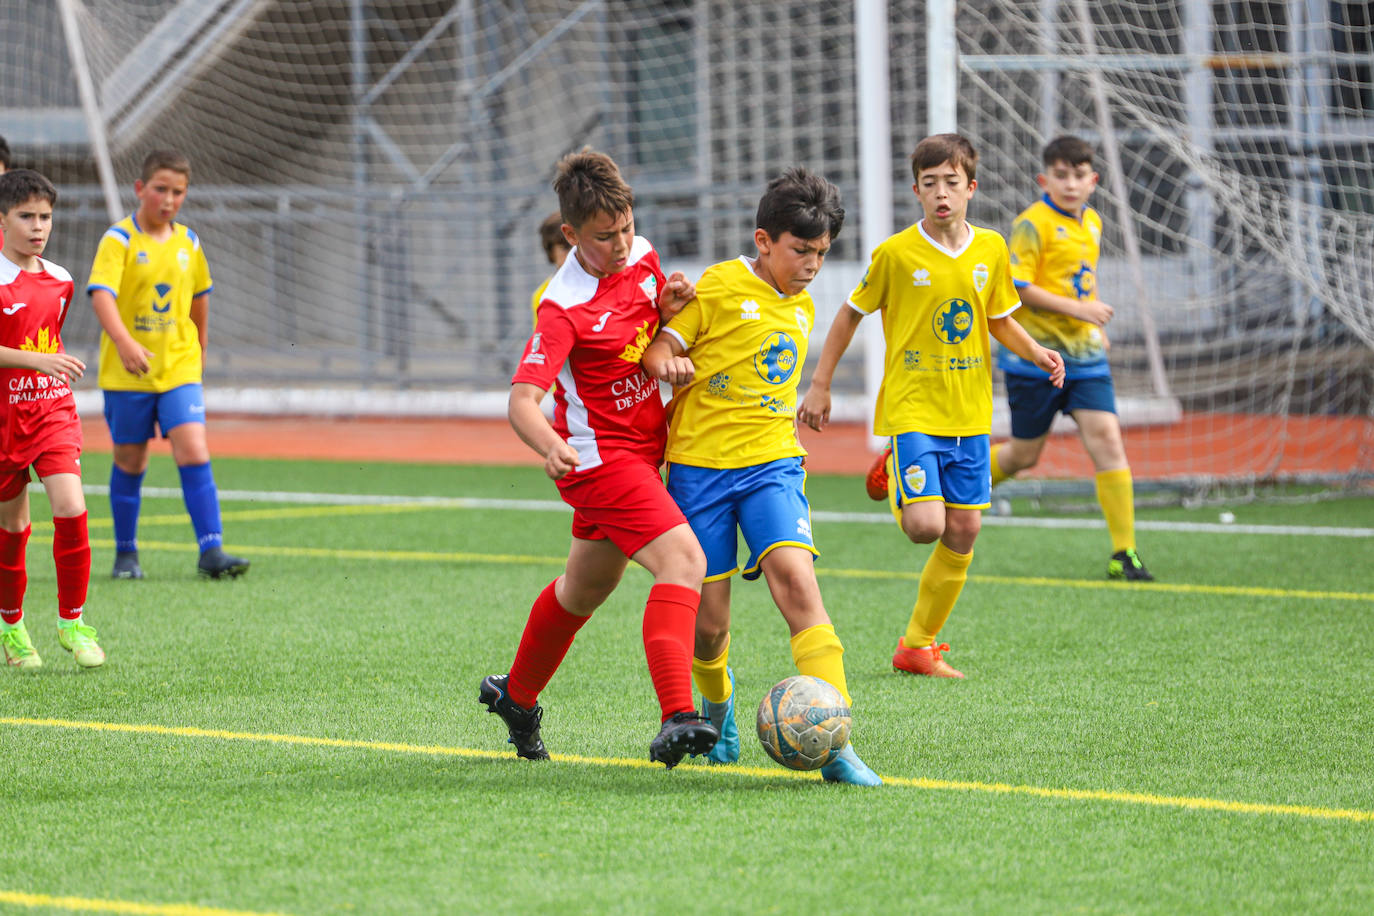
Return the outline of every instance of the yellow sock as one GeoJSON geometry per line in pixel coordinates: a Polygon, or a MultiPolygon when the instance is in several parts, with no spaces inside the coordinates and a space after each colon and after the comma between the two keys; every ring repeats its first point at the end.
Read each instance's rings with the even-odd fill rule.
{"type": "Polygon", "coordinates": [[[1131,470],[1128,467],[1096,473],[1096,491],[1110,535],[1114,552],[1135,549],[1133,483],[1131,470]]]}
{"type": "Polygon", "coordinates": [[[819,678],[834,686],[844,698],[847,704],[852,706],[842,660],[844,650],[830,623],[807,628],[791,638],[790,643],[794,663],[800,674],[819,678]]]}
{"type": "Polygon", "coordinates": [[[1007,443],[1002,443],[992,448],[990,455],[991,477],[991,482],[994,487],[1012,475],[1008,475],[1003,472],[998,459],[999,452],[1007,446],[1007,443]]]}
{"type": "Polygon", "coordinates": [[[704,660],[694,657],[692,661],[693,680],[698,690],[705,698],[713,703],[725,703],[731,695],[731,686],[727,671],[727,666],[729,651],[729,636],[727,633],[725,649],[716,659],[704,660]]]}
{"type": "Polygon", "coordinates": [[[918,596],[903,641],[908,648],[922,648],[932,644],[951,612],[967,579],[967,573],[973,554],[960,554],[937,542],[923,570],[918,589],[918,596]]]}

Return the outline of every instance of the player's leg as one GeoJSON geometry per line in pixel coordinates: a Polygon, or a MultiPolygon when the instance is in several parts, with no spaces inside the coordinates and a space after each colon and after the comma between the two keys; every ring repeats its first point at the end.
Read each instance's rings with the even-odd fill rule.
{"type": "Polygon", "coordinates": [[[1052,385],[1047,378],[1039,378],[1008,373],[1004,376],[1011,418],[1011,438],[991,449],[989,462],[992,487],[1036,465],[1041,456],[1055,417],[1065,406],[1063,392],[1052,385]]]}
{"type": "MultiPolygon", "coordinates": [[[[904,634],[893,657],[894,670],[931,676],[958,678],[964,676],[945,662],[942,654],[949,646],[937,643],[937,637],[961,594],[972,557],[972,548],[981,525],[981,510],[989,505],[988,436],[974,436],[952,439],[927,437],[919,461],[912,462],[924,475],[906,474],[925,486],[922,492],[940,494],[943,517],[938,539],[922,571],[917,597],[904,634]]],[[[913,533],[928,534],[930,529],[918,527],[919,520],[907,517],[920,511],[920,502],[903,507],[903,528],[914,541],[913,533]]]]}
{"type": "Polygon", "coordinates": [[[78,453],[75,448],[42,455],[36,465],[52,508],[54,529],[52,550],[56,572],[59,617],[58,632],[60,646],[72,653],[75,663],[84,668],[98,667],[105,662],[105,653],[99,644],[96,630],[85,618],[83,613],[89,583],[91,558],[87,527],[87,514],[77,459],[78,453]]]}
{"type": "Polygon", "coordinates": [[[563,661],[579,629],[619,583],[628,559],[614,544],[602,537],[595,537],[596,532],[575,515],[574,536],[564,574],[549,583],[533,603],[509,673],[489,676],[482,681],[478,700],[501,717],[508,727],[509,740],[516,748],[518,756],[530,759],[548,759],[540,733],[543,710],[536,700],[563,661]]]}
{"type": "Polygon", "coordinates": [[[1126,454],[1110,378],[1083,380],[1078,385],[1072,414],[1078,425],[1081,440],[1094,464],[1096,490],[1112,543],[1113,554],[1109,560],[1108,576],[1132,581],[1150,581],[1154,578],[1144,566],[1136,551],[1133,480],[1126,454]]]}
{"type": "Polygon", "coordinates": [[[0,639],[7,667],[34,669],[41,667],[42,661],[31,641],[23,619],[23,601],[27,583],[25,556],[30,532],[29,504],[27,490],[28,470],[11,468],[0,471],[0,639]]]}
{"type": "Polygon", "coordinates": [[[217,487],[214,479],[206,435],[203,390],[199,383],[181,385],[158,396],[158,425],[169,440],[180,477],[184,503],[190,516],[200,552],[197,564],[197,574],[211,579],[234,578],[246,572],[251,564],[247,560],[225,553],[217,487]]]}
{"type": "Polygon", "coordinates": [[[148,461],[148,443],[155,431],[156,394],[147,392],[115,391],[103,391],[105,419],[112,439],[113,458],[109,482],[109,494],[114,534],[116,555],[111,577],[118,579],[143,579],[137,551],[137,530],[141,504],[141,487],[148,461]]]}

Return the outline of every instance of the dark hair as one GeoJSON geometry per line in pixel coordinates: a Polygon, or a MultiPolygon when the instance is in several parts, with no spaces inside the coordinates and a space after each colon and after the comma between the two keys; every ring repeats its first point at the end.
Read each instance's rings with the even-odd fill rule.
{"type": "Polygon", "coordinates": [[[558,196],[562,221],[577,229],[599,212],[615,216],[631,211],[634,203],[633,191],[623,179],[615,162],[605,154],[585,148],[579,152],[568,154],[558,162],[553,188],[558,196]]]}
{"type": "Polygon", "coordinates": [[[562,216],[560,212],[555,212],[548,215],[541,223],[539,229],[540,241],[545,254],[551,264],[555,262],[554,251],[557,247],[571,248],[562,232],[562,216]]]}
{"type": "Polygon", "coordinates": [[[182,174],[189,180],[191,175],[191,166],[188,158],[178,151],[169,149],[155,149],[149,153],[142,164],[141,179],[145,183],[150,180],[157,171],[168,170],[182,174]]]}
{"type": "Polygon", "coordinates": [[[0,174],[0,213],[5,213],[35,197],[44,199],[51,205],[55,205],[57,198],[57,192],[52,182],[40,173],[30,169],[13,169],[0,174]]]}
{"type": "Polygon", "coordinates": [[[0,135],[0,166],[8,170],[11,160],[11,150],[4,137],[0,135]]]}
{"type": "Polygon", "coordinates": [[[839,190],[827,180],[803,167],[791,167],[770,181],[759,203],[756,218],[756,225],[767,233],[770,239],[778,240],[784,232],[790,232],[799,239],[815,239],[827,234],[832,241],[839,235],[846,214],[840,203],[839,190]]]}
{"type": "Polygon", "coordinates": [[[927,137],[918,143],[910,158],[913,178],[919,181],[919,175],[922,170],[936,167],[946,162],[950,162],[957,168],[962,168],[969,180],[975,180],[978,155],[970,141],[957,133],[943,133],[927,137]]]}
{"type": "Polygon", "coordinates": [[[1061,136],[1048,143],[1043,152],[1042,159],[1044,167],[1049,168],[1054,164],[1060,162],[1073,166],[1085,164],[1092,166],[1095,151],[1090,144],[1080,138],[1072,136],[1061,136]]]}

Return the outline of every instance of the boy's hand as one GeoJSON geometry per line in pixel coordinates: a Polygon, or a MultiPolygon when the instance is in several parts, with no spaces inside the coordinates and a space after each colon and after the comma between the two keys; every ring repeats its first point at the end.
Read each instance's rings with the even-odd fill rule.
{"type": "Polygon", "coordinates": [[[823,431],[828,422],[831,409],[831,393],[829,387],[818,387],[813,381],[797,410],[797,418],[815,431],[823,431]]]}
{"type": "Polygon", "coordinates": [[[80,377],[84,374],[85,364],[78,358],[66,353],[39,353],[34,356],[34,370],[43,374],[66,381],[80,377]]]}
{"type": "Polygon", "coordinates": [[[124,341],[116,343],[117,351],[124,369],[136,376],[144,376],[150,369],[150,359],[155,355],[149,350],[132,338],[128,338],[124,341]]]}
{"type": "Polygon", "coordinates": [[[682,272],[678,271],[668,276],[663,290],[659,300],[659,307],[661,322],[665,323],[682,310],[684,306],[696,296],[694,284],[690,283],[682,272]]]}
{"type": "Polygon", "coordinates": [[[695,371],[694,365],[689,357],[682,355],[670,357],[659,366],[656,378],[666,382],[675,387],[693,381],[695,371]]]}
{"type": "Polygon", "coordinates": [[[565,441],[559,440],[550,450],[546,457],[544,468],[546,473],[551,479],[556,481],[567,475],[580,464],[576,450],[565,441]]]}
{"type": "Polygon", "coordinates": [[[1063,360],[1060,354],[1053,350],[1037,345],[1035,356],[1035,364],[1040,368],[1049,373],[1051,382],[1054,387],[1063,388],[1065,376],[1065,368],[1063,360]]]}
{"type": "Polygon", "coordinates": [[[1079,317],[1083,320],[1102,326],[1109,322],[1114,315],[1114,309],[1109,305],[1094,298],[1079,301],[1080,312],[1079,317]]]}

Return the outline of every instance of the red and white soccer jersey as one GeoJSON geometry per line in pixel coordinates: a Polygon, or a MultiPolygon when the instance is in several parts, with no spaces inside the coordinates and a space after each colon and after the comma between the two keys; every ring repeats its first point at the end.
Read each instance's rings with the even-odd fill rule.
{"type": "MultiPolygon", "coordinates": [[[[0,408],[0,466],[25,469],[43,452],[62,447],[81,446],[81,429],[71,389],[65,381],[31,370],[6,367],[0,370],[0,384],[3,388],[3,404],[0,408]]],[[[65,352],[60,334],[74,294],[73,279],[64,268],[40,258],[41,272],[24,271],[7,259],[0,256],[0,346],[48,353],[65,352]]]]}
{"type": "Polygon", "coordinates": [[[666,412],[658,381],[649,378],[640,367],[640,357],[655,334],[659,321],[658,300],[665,281],[656,251],[646,239],[635,237],[625,269],[601,279],[585,272],[573,252],[550,282],[538,310],[536,327],[511,383],[531,383],[547,390],[556,380],[554,430],[577,451],[580,463],[574,474],[600,466],[610,452],[628,452],[656,466],[661,463],[666,441],[666,412]]]}

